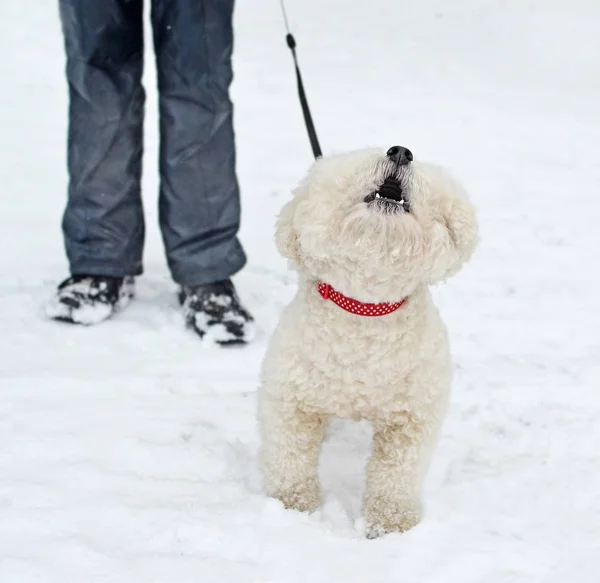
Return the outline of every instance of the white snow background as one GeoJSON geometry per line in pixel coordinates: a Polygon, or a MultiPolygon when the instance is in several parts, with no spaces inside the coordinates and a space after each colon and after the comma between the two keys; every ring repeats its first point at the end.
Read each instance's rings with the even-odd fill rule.
{"type": "Polygon", "coordinates": [[[144,276],[138,280],[138,299],[116,319],[88,329],[47,322],[40,307],[67,270],[59,227],[67,189],[65,156],[67,91],[57,2],[53,0],[1,1],[0,12],[0,583],[379,583],[595,583],[600,580],[600,377],[599,365],[600,280],[600,2],[590,0],[287,0],[311,106],[325,152],[399,144],[409,147],[417,157],[447,164],[465,182],[479,210],[483,242],[468,268],[434,293],[451,332],[457,371],[451,410],[427,482],[425,520],[410,533],[365,541],[360,509],[370,432],[366,424],[334,423],[325,446],[321,471],[326,495],[322,509],[310,516],[288,511],[262,494],[256,456],[255,393],[260,362],[279,313],[294,292],[294,280],[272,242],[274,218],[311,161],[277,0],[237,0],[234,97],[243,203],[242,237],[250,262],[235,282],[261,327],[257,343],[241,351],[206,348],[184,327],[166,267],[156,224],[157,115],[153,61],[150,43],[145,78],[148,91],[144,193],[148,231],[144,276]]]}

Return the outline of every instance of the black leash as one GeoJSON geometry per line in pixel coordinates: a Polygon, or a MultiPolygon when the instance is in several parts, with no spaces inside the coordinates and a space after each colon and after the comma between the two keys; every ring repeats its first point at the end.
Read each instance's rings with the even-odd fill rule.
{"type": "Polygon", "coordinates": [[[287,32],[286,37],[286,42],[292,53],[295,68],[299,97],[306,127],[315,159],[322,157],[322,152],[313,122],[304,87],[299,67],[296,51],[296,41],[290,30],[285,7],[284,0],[280,0],[282,11],[287,32]]]}

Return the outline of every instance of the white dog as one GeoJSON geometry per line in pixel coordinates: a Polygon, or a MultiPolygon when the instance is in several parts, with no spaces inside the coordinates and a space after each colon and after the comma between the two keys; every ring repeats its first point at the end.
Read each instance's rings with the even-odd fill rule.
{"type": "Polygon", "coordinates": [[[284,312],[264,359],[259,397],[259,421],[262,445],[261,456],[266,491],[289,508],[312,512],[321,502],[317,462],[327,421],[332,417],[372,420],[374,427],[374,445],[368,465],[365,510],[368,537],[374,537],[388,532],[408,530],[421,520],[421,487],[447,407],[453,371],[446,329],[431,298],[428,286],[454,275],[473,253],[478,238],[475,212],[459,185],[437,167],[416,162],[408,149],[396,146],[386,151],[366,150],[317,160],[282,211],[275,231],[278,250],[291,261],[300,276],[298,293],[284,312]]]}

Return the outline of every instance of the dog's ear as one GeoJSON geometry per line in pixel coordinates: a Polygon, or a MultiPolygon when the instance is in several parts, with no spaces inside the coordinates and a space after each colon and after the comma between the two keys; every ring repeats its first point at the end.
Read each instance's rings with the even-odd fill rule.
{"type": "Polygon", "coordinates": [[[284,205],[277,219],[275,233],[275,240],[276,246],[280,254],[293,262],[298,263],[300,258],[299,255],[300,247],[298,237],[298,233],[294,225],[294,219],[299,200],[298,196],[294,194],[294,197],[284,205]]]}
{"type": "Polygon", "coordinates": [[[479,239],[478,226],[475,209],[463,191],[455,191],[451,193],[447,192],[438,198],[436,206],[431,240],[433,261],[431,267],[429,284],[445,280],[458,272],[471,257],[475,250],[479,239]]]}

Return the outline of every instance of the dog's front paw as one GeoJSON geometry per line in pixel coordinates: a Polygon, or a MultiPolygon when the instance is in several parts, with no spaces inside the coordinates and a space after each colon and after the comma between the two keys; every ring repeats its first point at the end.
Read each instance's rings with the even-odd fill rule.
{"type": "Polygon", "coordinates": [[[272,495],[282,502],[286,509],[291,509],[303,512],[312,512],[320,506],[321,502],[321,491],[316,480],[313,480],[287,488],[278,490],[272,495]]]}
{"type": "Polygon", "coordinates": [[[421,521],[422,511],[420,503],[408,500],[400,501],[396,501],[382,496],[372,498],[367,501],[366,510],[366,534],[367,538],[372,539],[377,538],[386,534],[396,532],[402,533],[407,531],[414,527],[421,521]]]}

